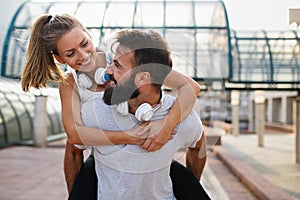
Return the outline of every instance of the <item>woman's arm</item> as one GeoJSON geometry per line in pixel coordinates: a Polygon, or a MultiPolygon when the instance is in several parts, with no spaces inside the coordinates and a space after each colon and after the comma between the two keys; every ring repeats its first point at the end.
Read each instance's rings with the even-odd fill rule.
{"type": "Polygon", "coordinates": [[[194,106],[197,96],[200,92],[200,87],[198,83],[189,77],[185,75],[174,70],[171,70],[166,79],[164,83],[165,86],[173,89],[178,91],[177,97],[174,103],[169,112],[164,119],[156,121],[151,122],[148,126],[150,126],[150,136],[143,145],[142,148],[143,148],[149,151],[155,151],[159,149],[169,140],[171,132],[175,127],[178,124],[188,116],[191,112],[194,106]]]}
{"type": "Polygon", "coordinates": [[[89,146],[98,145],[125,144],[136,144],[140,145],[144,143],[145,139],[131,136],[137,131],[142,131],[144,128],[144,126],[140,126],[132,130],[126,132],[108,131],[104,131],[92,128],[84,127],[82,122],[80,110],[81,109],[81,105],[77,87],[74,87],[74,80],[72,75],[69,75],[67,80],[68,84],[60,83],[59,88],[60,95],[62,108],[62,120],[64,128],[67,134],[67,142],[65,150],[64,165],[64,170],[68,191],[70,194],[75,180],[80,171],[81,167],[83,163],[83,149],[79,149],[73,145],[76,144],[83,144],[89,146]]]}
{"type": "Polygon", "coordinates": [[[191,78],[185,75],[174,70],[172,70],[167,77],[164,83],[165,86],[173,89],[178,90],[177,98],[176,99],[170,111],[166,117],[166,119],[168,123],[172,122],[173,128],[187,117],[191,112],[192,111],[198,95],[199,95],[200,91],[200,87],[198,83],[191,78]]]}
{"type": "Polygon", "coordinates": [[[60,83],[59,87],[62,109],[62,119],[63,125],[68,137],[68,144],[83,144],[89,146],[109,145],[114,144],[135,144],[139,145],[143,143],[145,139],[141,137],[136,137],[134,133],[139,131],[144,132],[147,128],[142,125],[133,129],[129,131],[112,131],[102,130],[94,128],[84,127],[82,121],[80,112],[81,106],[80,99],[77,88],[74,83],[73,75],[69,75],[67,80],[68,84],[60,83]]]}

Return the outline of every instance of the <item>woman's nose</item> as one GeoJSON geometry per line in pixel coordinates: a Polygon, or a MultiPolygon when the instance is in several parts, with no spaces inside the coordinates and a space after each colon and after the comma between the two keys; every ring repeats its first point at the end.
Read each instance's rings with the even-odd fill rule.
{"type": "Polygon", "coordinates": [[[88,58],[89,54],[90,53],[85,51],[81,51],[80,50],[79,55],[80,60],[84,61],[88,58]]]}

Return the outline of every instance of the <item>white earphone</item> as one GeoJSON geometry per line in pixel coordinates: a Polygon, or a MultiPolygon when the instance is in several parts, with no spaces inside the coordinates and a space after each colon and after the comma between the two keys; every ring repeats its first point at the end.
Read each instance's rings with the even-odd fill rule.
{"type": "MultiPolygon", "coordinates": [[[[95,73],[94,78],[95,82],[102,85],[106,83],[109,79],[109,77],[106,73],[106,69],[102,68],[98,68],[95,73]]],[[[78,77],[78,82],[81,87],[89,89],[93,84],[92,80],[84,73],[80,73],[78,77]]]]}
{"type": "MultiPolygon", "coordinates": [[[[135,113],[135,117],[140,121],[147,121],[151,120],[155,112],[159,107],[160,109],[161,104],[157,104],[153,109],[152,106],[148,103],[142,103],[137,109],[135,113]]],[[[117,104],[116,108],[117,112],[123,115],[127,115],[129,114],[128,105],[128,101],[126,101],[119,104],[117,104]]]]}
{"type": "Polygon", "coordinates": [[[106,69],[102,68],[98,68],[95,73],[94,78],[96,83],[99,84],[103,85],[104,84],[110,79],[107,73],[106,74],[106,69]]]}
{"type": "Polygon", "coordinates": [[[82,88],[87,88],[87,89],[91,87],[93,84],[92,80],[86,75],[86,74],[82,73],[78,75],[78,82],[79,86],[84,87],[82,88]]]}
{"type": "Polygon", "coordinates": [[[140,121],[147,121],[151,120],[151,119],[153,116],[155,111],[150,104],[146,103],[144,103],[140,105],[137,109],[135,113],[135,117],[140,121]]]}

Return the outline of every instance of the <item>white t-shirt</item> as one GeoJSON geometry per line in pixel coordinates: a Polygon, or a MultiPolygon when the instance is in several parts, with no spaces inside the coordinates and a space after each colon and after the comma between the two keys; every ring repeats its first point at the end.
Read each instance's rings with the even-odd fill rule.
{"type": "MultiPolygon", "coordinates": [[[[176,127],[176,133],[172,139],[159,150],[154,152],[148,152],[135,145],[122,145],[100,146],[95,147],[94,153],[96,166],[96,171],[98,178],[98,200],[168,200],[175,199],[173,192],[172,183],[169,175],[170,167],[174,153],[183,148],[190,147],[194,147],[196,143],[200,138],[202,133],[202,124],[198,115],[193,111],[187,118],[176,127]]],[[[105,130],[129,130],[140,122],[131,114],[124,116],[120,114],[116,111],[115,106],[108,106],[102,101],[103,92],[92,92],[83,88],[79,88],[82,103],[81,114],[85,126],[97,128],[105,130]]],[[[167,95],[163,95],[162,104],[160,108],[155,113],[153,120],[162,119],[168,112],[174,101],[174,97],[167,95]]]]}

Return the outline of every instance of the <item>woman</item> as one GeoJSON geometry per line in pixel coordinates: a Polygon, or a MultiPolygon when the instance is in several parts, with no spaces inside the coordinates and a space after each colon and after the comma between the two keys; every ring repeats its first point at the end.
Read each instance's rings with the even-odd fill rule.
{"type": "MultiPolygon", "coordinates": [[[[60,81],[59,88],[62,106],[62,118],[64,127],[68,136],[67,141],[65,157],[65,174],[69,193],[81,168],[83,161],[83,154],[81,149],[74,147],[74,144],[81,144],[97,146],[101,145],[118,144],[136,144],[149,151],[154,151],[159,149],[167,142],[174,127],[186,117],[191,111],[195,102],[197,94],[200,92],[199,85],[191,79],[173,70],[169,74],[164,84],[168,87],[178,90],[178,96],[168,115],[162,120],[149,123],[145,126],[135,128],[129,131],[108,131],[85,127],[83,126],[80,115],[80,96],[74,78],[71,73],[64,74],[64,73],[55,62],[55,59],[62,64],[68,64],[72,69],[86,73],[92,80],[96,69],[95,48],[92,43],[92,39],[86,28],[74,17],[66,14],[53,16],[49,15],[42,15],[34,23],[28,49],[26,65],[22,75],[21,83],[23,91],[28,91],[30,87],[39,88],[46,87],[46,83],[49,79],[53,81],[60,81]],[[150,138],[136,137],[137,132],[140,135],[149,134],[150,138]]],[[[105,86],[94,83],[90,90],[96,92],[104,91],[105,86]]]]}

